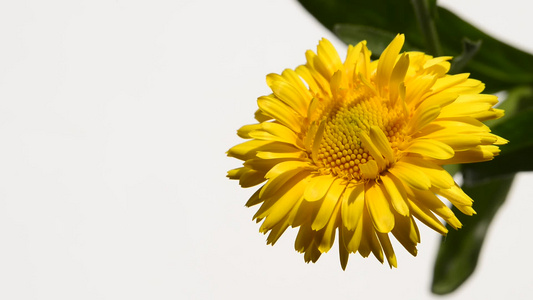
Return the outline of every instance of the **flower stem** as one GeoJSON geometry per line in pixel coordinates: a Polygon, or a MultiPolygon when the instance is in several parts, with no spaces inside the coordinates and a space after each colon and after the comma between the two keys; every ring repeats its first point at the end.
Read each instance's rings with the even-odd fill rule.
{"type": "Polygon", "coordinates": [[[442,55],[441,50],[440,44],[436,28],[430,11],[429,6],[428,0],[411,0],[421,30],[426,42],[427,46],[427,52],[433,55],[438,56],[442,55]]]}

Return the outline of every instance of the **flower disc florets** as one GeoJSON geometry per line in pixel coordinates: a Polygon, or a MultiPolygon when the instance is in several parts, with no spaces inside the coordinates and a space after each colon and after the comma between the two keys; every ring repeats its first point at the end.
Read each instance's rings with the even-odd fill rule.
{"type": "Polygon", "coordinates": [[[432,57],[419,52],[400,53],[404,38],[399,34],[376,61],[371,61],[365,42],[349,47],[345,61],[341,61],[333,46],[325,38],[320,42],[316,54],[311,51],[306,52],[307,63],[293,70],[287,69],[281,75],[269,74],[266,81],[274,93],[258,98],[257,124],[247,125],[238,130],[239,136],[249,140],[230,149],[228,155],[245,161],[242,167],[229,171],[228,177],[239,180],[242,187],[251,187],[266,181],[248,201],[247,206],[262,204],[253,218],[263,222],[259,231],[269,234],[266,242],[273,245],[289,226],[300,228],[295,243],[296,250],[304,253],[304,261],[315,261],[331,248],[338,232],[341,265],[345,269],[350,253],[359,252],[364,258],[372,252],[382,263],[385,257],[390,266],[396,266],[396,259],[390,239],[390,233],[414,256],[420,239],[416,219],[443,235],[448,232],[437,216],[456,229],[462,226],[454,214],[437,196],[445,197],[464,214],[473,215],[472,201],[441,166],[447,164],[477,162],[490,160],[499,153],[498,145],[508,142],[492,133],[481,121],[502,117],[503,111],[492,108],[497,102],[496,96],[480,94],[484,87],[481,82],[468,78],[468,74],[448,75],[450,57],[432,57]]]}
{"type": "Polygon", "coordinates": [[[324,130],[317,157],[316,166],[323,167],[322,172],[332,174],[336,176],[352,180],[360,180],[364,178],[376,178],[377,174],[363,174],[362,170],[369,169],[368,161],[374,160],[372,149],[366,148],[360,137],[362,135],[369,136],[370,128],[374,127],[382,132],[391,147],[387,163],[381,162],[381,168],[386,167],[393,163],[398,149],[398,145],[403,142],[405,134],[403,130],[405,123],[405,112],[402,106],[397,104],[394,105],[389,101],[363,93],[357,97],[350,100],[336,99],[339,105],[331,110],[323,119],[325,123],[324,130]]]}

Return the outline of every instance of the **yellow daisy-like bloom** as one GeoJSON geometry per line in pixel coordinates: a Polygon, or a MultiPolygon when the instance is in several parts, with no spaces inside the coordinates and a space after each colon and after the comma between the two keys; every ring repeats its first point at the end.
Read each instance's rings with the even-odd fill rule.
{"type": "Polygon", "coordinates": [[[481,94],[485,84],[469,78],[469,74],[448,75],[450,57],[433,57],[420,52],[400,53],[404,40],[404,35],[397,35],[378,60],[372,62],[365,42],[349,47],[344,64],[331,43],[325,39],[319,42],[316,54],[310,50],[306,52],[307,63],[293,70],[287,69],[281,75],[269,74],[266,81],[274,93],[258,98],[257,124],[247,125],[238,130],[238,136],[249,140],[230,149],[228,155],[244,161],[243,166],[228,172],[228,178],[238,179],[242,187],[251,187],[265,182],[249,199],[247,206],[262,204],[253,218],[263,222],[259,232],[268,233],[267,244],[274,244],[288,227],[299,227],[295,248],[304,254],[305,262],[316,262],[321,254],[330,251],[338,232],[341,267],[346,268],[349,254],[358,252],[365,258],[372,252],[382,264],[385,257],[391,267],[398,265],[390,239],[392,234],[409,253],[416,256],[420,237],[416,219],[445,236],[447,230],[437,216],[457,230],[462,224],[438,196],[446,198],[464,214],[473,215],[472,201],[441,166],[449,164],[489,161],[500,152],[498,145],[506,144],[506,140],[491,133],[482,121],[501,117],[504,111],[492,108],[497,102],[497,96],[481,94]]]}

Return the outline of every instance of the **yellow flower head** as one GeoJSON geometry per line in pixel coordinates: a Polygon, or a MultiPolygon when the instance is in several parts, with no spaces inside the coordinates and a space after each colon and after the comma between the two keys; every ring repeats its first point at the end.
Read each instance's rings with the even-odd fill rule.
{"type": "Polygon", "coordinates": [[[496,96],[480,94],[485,87],[481,82],[468,78],[468,74],[448,75],[450,57],[432,57],[419,52],[400,53],[404,40],[404,35],[397,35],[378,60],[372,62],[365,42],[349,47],[343,64],[332,44],[324,38],[319,43],[316,54],[310,50],[306,52],[307,63],[293,70],[287,69],[281,75],[269,74],[266,81],[274,93],[258,98],[257,124],[247,125],[238,130],[238,136],[249,140],[230,149],[228,155],[244,161],[243,166],[228,172],[228,178],[237,179],[244,188],[264,183],[249,199],[247,206],[262,204],[253,218],[263,222],[259,231],[269,234],[266,242],[273,245],[288,227],[300,227],[295,243],[296,250],[304,253],[305,262],[315,261],[332,247],[337,231],[341,265],[345,269],[349,254],[358,252],[365,258],[372,252],[381,263],[385,256],[390,266],[396,267],[396,258],[390,239],[391,233],[407,251],[416,256],[420,238],[416,219],[443,235],[448,231],[436,216],[440,217],[455,229],[462,225],[452,211],[437,196],[445,197],[464,214],[473,215],[472,201],[441,166],[448,164],[489,161],[500,152],[498,146],[508,142],[492,133],[481,121],[502,117],[503,111],[492,108],[497,102],[496,96]]]}

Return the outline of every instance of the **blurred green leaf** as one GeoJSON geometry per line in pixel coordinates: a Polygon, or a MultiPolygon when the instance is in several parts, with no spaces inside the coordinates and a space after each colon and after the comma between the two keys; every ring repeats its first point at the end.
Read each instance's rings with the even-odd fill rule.
{"type": "MultiPolygon", "coordinates": [[[[471,73],[471,77],[481,80],[487,85],[487,92],[494,92],[511,88],[518,85],[533,85],[533,56],[499,41],[491,37],[449,11],[440,7],[435,7],[434,0],[429,1],[430,11],[436,10],[435,23],[444,55],[459,56],[463,51],[463,45],[461,41],[466,38],[472,41],[482,41],[483,45],[472,59],[468,62],[463,71],[471,73]]],[[[420,49],[426,49],[425,39],[420,30],[414,10],[410,0],[375,0],[371,1],[355,0],[298,0],[304,7],[327,28],[335,32],[335,24],[349,24],[369,27],[393,33],[405,33],[407,42],[413,47],[420,49]]],[[[344,35],[338,37],[347,42],[350,37],[344,35]]],[[[413,49],[403,48],[409,50],[413,49]]]]}
{"type": "Polygon", "coordinates": [[[429,9],[433,17],[436,15],[437,9],[438,5],[437,7],[437,0],[428,0],[429,9]]]}
{"type": "Polygon", "coordinates": [[[486,84],[487,88],[486,92],[494,92],[502,90],[506,90],[518,85],[531,85],[533,82],[533,55],[524,52],[506,44],[486,34],[474,26],[463,20],[451,12],[439,6],[437,19],[435,20],[443,48],[444,54],[456,56],[460,54],[462,50],[461,47],[457,41],[466,38],[473,41],[482,41],[483,44],[476,55],[468,64],[463,71],[471,73],[473,78],[480,80],[486,84]]]}
{"type": "Polygon", "coordinates": [[[451,292],[458,288],[475,270],[481,248],[489,226],[497,211],[504,202],[515,175],[512,175],[490,180],[481,184],[473,185],[463,185],[463,190],[475,200],[474,207],[477,213],[475,216],[466,216],[462,214],[455,208],[453,210],[463,224],[463,228],[457,231],[451,229],[447,236],[443,237],[437,257],[435,265],[432,286],[432,292],[436,294],[446,294],[451,292]]]}
{"type": "Polygon", "coordinates": [[[427,53],[436,56],[442,56],[442,51],[440,43],[434,20],[436,13],[436,1],[424,0],[410,0],[417,18],[419,28],[421,32],[424,37],[427,53]]]}
{"type": "Polygon", "coordinates": [[[398,34],[369,26],[346,24],[336,24],[334,27],[334,31],[337,36],[346,43],[349,44],[354,45],[364,40],[367,40],[367,46],[371,51],[373,57],[378,57],[385,49],[391,41],[398,34]]]}
{"type": "Polygon", "coordinates": [[[454,73],[454,74],[462,72],[463,69],[472,58],[476,55],[480,48],[482,44],[481,40],[475,42],[465,38],[463,40],[463,52],[458,56],[454,57],[450,70],[450,73],[454,73]]]}
{"type": "Polygon", "coordinates": [[[457,173],[461,171],[461,165],[459,164],[453,164],[451,165],[444,165],[443,168],[452,176],[453,176],[457,173]]]}
{"type": "Polygon", "coordinates": [[[298,0],[312,15],[326,27],[333,32],[336,24],[348,24],[371,27],[396,34],[399,33],[406,33],[410,43],[418,48],[423,49],[424,41],[417,24],[415,15],[410,0],[399,0],[395,1],[387,0],[375,0],[371,1],[351,0],[298,0]]]}

